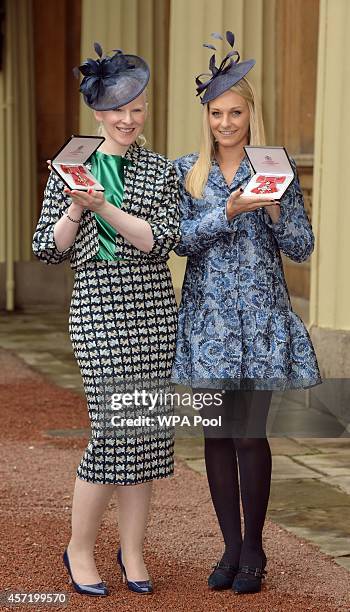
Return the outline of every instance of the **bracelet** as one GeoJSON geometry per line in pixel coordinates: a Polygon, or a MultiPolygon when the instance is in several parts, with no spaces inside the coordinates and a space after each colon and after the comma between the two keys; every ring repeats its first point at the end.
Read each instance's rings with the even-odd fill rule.
{"type": "Polygon", "coordinates": [[[80,224],[78,223],[80,223],[80,219],[78,220],[73,219],[68,213],[69,212],[64,212],[64,214],[68,219],[74,223],[80,224]]]}

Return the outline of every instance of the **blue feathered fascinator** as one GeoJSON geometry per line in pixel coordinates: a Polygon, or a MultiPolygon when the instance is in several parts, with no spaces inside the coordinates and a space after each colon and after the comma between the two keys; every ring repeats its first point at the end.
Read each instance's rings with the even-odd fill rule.
{"type": "MultiPolygon", "coordinates": [[[[245,76],[248,72],[256,63],[254,59],[244,61],[240,63],[240,56],[237,50],[233,50],[235,39],[235,35],[230,31],[226,31],[226,39],[232,49],[223,59],[218,68],[216,65],[216,58],[214,53],[211,57],[209,64],[210,73],[202,73],[196,77],[197,92],[197,96],[203,94],[200,99],[203,105],[214,99],[229,89],[245,76]],[[201,77],[210,77],[209,79],[201,80],[201,77]]],[[[224,40],[222,36],[215,32],[210,35],[215,39],[224,40]]],[[[204,43],[203,46],[216,51],[216,47],[211,44],[204,43]]]]}
{"type": "Polygon", "coordinates": [[[98,56],[96,60],[89,58],[78,67],[73,68],[74,75],[79,79],[81,73],[83,77],[80,86],[80,91],[83,95],[85,103],[94,110],[112,110],[127,104],[139,96],[146,86],[150,77],[150,71],[146,62],[140,56],[124,54],[120,49],[113,50],[113,56],[104,55],[100,44],[95,41],[94,46],[95,51],[98,56]]]}

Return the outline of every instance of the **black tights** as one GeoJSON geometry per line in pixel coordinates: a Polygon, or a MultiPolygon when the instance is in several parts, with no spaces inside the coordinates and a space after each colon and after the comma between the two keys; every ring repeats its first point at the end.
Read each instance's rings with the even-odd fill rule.
{"type": "MultiPolygon", "coordinates": [[[[260,391],[236,391],[226,393],[224,404],[221,410],[224,423],[223,437],[218,437],[218,431],[212,438],[213,432],[209,427],[204,427],[205,443],[205,459],[208,480],[213,503],[225,543],[225,550],[222,560],[226,563],[236,566],[248,565],[254,567],[263,567],[263,554],[262,535],[270,493],[271,471],[272,463],[269,443],[266,437],[266,423],[272,392],[260,391]],[[240,507],[240,496],[241,494],[244,520],[244,538],[242,541],[240,507]],[[227,428],[227,424],[235,413],[241,416],[238,427],[231,422],[227,428]],[[244,430],[247,437],[236,437],[238,430],[241,435],[244,430]],[[238,479],[238,466],[240,475],[238,479]]],[[[204,418],[213,416],[213,410],[204,408],[201,413],[204,418]]]]}

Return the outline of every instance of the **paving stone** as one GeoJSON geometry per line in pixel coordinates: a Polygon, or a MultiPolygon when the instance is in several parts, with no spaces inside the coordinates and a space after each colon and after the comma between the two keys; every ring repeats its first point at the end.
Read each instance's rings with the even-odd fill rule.
{"type": "Polygon", "coordinates": [[[268,515],[271,519],[297,535],[304,537],[319,546],[323,552],[337,557],[350,554],[350,510],[349,497],[344,492],[340,491],[326,483],[316,480],[299,481],[291,480],[283,482],[279,481],[272,482],[271,493],[268,511],[268,515]]]}
{"type": "Polygon", "coordinates": [[[309,455],[304,455],[298,456],[298,461],[308,467],[328,476],[349,476],[350,470],[350,452],[345,452],[341,453],[337,453],[321,454],[321,453],[309,455]]]}
{"type": "Polygon", "coordinates": [[[2,336],[1,339],[1,347],[5,349],[14,350],[22,346],[23,343],[20,342],[16,344],[16,341],[7,337],[2,336]]]}
{"type": "Polygon", "coordinates": [[[80,378],[76,379],[76,380],[72,377],[65,375],[61,375],[57,378],[51,375],[50,378],[53,382],[60,386],[64,388],[70,389],[81,395],[84,395],[84,389],[83,384],[80,378]]]}
{"type": "Polygon", "coordinates": [[[200,473],[203,475],[207,474],[206,473],[205,463],[204,459],[191,459],[186,462],[189,467],[195,471],[200,473]]]}
{"type": "MultiPolygon", "coordinates": [[[[342,475],[343,476],[328,476],[324,478],[320,479],[323,480],[321,481],[332,486],[340,489],[348,495],[350,495],[350,475],[346,476],[342,475]]],[[[350,501],[349,499],[349,503],[350,505],[350,501]]]]}
{"type": "Polygon", "coordinates": [[[195,459],[203,459],[204,454],[204,450],[203,439],[195,438],[181,438],[177,437],[175,440],[175,452],[177,456],[181,458],[186,460],[195,459]]]}
{"type": "Polygon", "coordinates": [[[269,441],[272,453],[272,454],[277,455],[287,455],[291,456],[296,455],[303,455],[315,452],[315,451],[308,447],[292,439],[285,437],[269,437],[269,441]]]}
{"type": "Polygon", "coordinates": [[[279,437],[285,436],[291,438],[307,438],[311,435],[321,437],[326,434],[336,438],[343,434],[345,428],[334,415],[327,413],[321,412],[317,409],[308,407],[304,405],[290,402],[288,405],[281,404],[280,408],[271,408],[269,415],[267,432],[270,436],[279,437]]]}
{"type": "Polygon", "coordinates": [[[88,428],[83,428],[85,429],[62,429],[48,430],[44,431],[45,434],[50,436],[57,437],[83,437],[90,436],[91,432],[92,431],[88,428]]]}
{"type": "MultiPolygon", "coordinates": [[[[302,526],[294,526],[288,525],[282,517],[276,518],[275,516],[271,516],[272,519],[277,522],[296,535],[311,541],[319,547],[321,551],[333,557],[338,557],[344,555],[350,555],[349,533],[342,535],[335,531],[329,529],[329,525],[321,529],[317,529],[312,526],[308,527],[302,526]]],[[[314,517],[314,520],[319,520],[319,517],[314,517]]],[[[301,514],[300,519],[306,518],[301,514]]]]}
{"type": "Polygon", "coordinates": [[[37,364],[44,365],[51,364],[49,365],[55,364],[56,368],[60,368],[61,362],[53,358],[52,353],[43,352],[37,351],[34,352],[30,351],[31,352],[21,350],[15,352],[20,357],[27,363],[31,365],[37,364]]]}
{"type": "Polygon", "coordinates": [[[282,455],[274,455],[272,463],[273,464],[272,475],[273,480],[305,479],[310,479],[317,478],[318,474],[313,470],[299,464],[295,462],[292,458],[282,455]]]}
{"type": "Polygon", "coordinates": [[[342,557],[335,557],[334,560],[337,563],[343,567],[344,567],[350,571],[350,556],[346,556],[342,557]]]}
{"type": "Polygon", "coordinates": [[[306,446],[315,451],[327,453],[332,452],[332,453],[341,452],[341,453],[345,450],[350,450],[350,440],[348,437],[346,438],[293,438],[294,441],[301,443],[306,446]]]}
{"type": "Polygon", "coordinates": [[[271,410],[282,409],[287,411],[292,410],[304,409],[307,401],[307,397],[304,390],[298,390],[294,391],[289,390],[282,392],[273,392],[271,403],[271,410]]]}
{"type": "Polygon", "coordinates": [[[350,507],[349,500],[349,496],[342,491],[326,483],[322,480],[311,479],[303,480],[295,480],[278,481],[272,482],[270,499],[269,504],[269,509],[279,511],[294,509],[298,511],[301,509],[316,508],[327,509],[338,508],[342,518],[343,514],[343,508],[347,509],[350,507]]]}

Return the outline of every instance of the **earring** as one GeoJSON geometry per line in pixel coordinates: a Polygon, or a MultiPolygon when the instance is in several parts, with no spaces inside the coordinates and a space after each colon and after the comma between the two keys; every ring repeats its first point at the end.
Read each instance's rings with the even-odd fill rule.
{"type": "Polygon", "coordinates": [[[137,140],[140,147],[143,147],[148,142],[143,134],[141,134],[137,137],[136,141],[137,140]]]}

